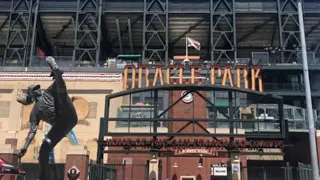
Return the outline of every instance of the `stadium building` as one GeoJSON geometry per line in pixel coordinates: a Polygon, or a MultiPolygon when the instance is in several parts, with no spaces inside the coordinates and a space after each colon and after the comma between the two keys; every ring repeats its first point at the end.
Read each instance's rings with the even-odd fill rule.
{"type": "MultiPolygon", "coordinates": [[[[298,14],[298,5],[296,0],[135,0],[0,0],[0,7],[0,108],[0,136],[18,138],[16,143],[0,140],[17,148],[21,147],[27,132],[27,121],[30,108],[20,106],[15,100],[19,90],[23,90],[27,84],[40,83],[45,89],[50,80],[47,76],[49,69],[44,62],[44,56],[54,56],[65,75],[70,94],[78,97],[76,108],[81,121],[75,130],[81,144],[87,146],[90,153],[90,158],[101,163],[118,166],[115,171],[103,176],[115,175],[120,179],[177,179],[181,180],[224,179],[231,175],[238,179],[279,176],[286,178],[290,168],[311,163],[309,144],[302,62],[301,44],[298,14]],[[194,141],[215,142],[224,140],[229,141],[245,142],[243,148],[228,149],[223,145],[217,148],[204,148],[205,145],[194,141]],[[181,145],[172,145],[178,141],[181,145]],[[274,170],[270,166],[279,168],[274,170]]],[[[320,93],[320,34],[320,2],[313,0],[304,0],[302,4],[310,78],[315,126],[319,129],[320,93]]],[[[44,133],[40,133],[23,163],[35,163],[37,159],[37,149],[44,133]]],[[[66,146],[71,146],[67,139],[55,151],[60,163],[65,163],[66,146]]]]}

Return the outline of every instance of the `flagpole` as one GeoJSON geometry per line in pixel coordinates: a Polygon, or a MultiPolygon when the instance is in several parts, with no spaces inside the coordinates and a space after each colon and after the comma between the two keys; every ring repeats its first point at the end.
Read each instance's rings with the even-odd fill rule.
{"type": "Polygon", "coordinates": [[[186,55],[186,59],[188,59],[188,37],[186,35],[186,54],[185,52],[186,55]]]}

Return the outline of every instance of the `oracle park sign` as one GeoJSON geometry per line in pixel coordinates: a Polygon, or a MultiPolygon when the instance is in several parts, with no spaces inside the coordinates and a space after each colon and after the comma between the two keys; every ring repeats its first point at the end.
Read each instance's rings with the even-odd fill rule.
{"type": "Polygon", "coordinates": [[[128,90],[130,89],[146,87],[155,86],[160,83],[160,85],[171,84],[186,84],[185,80],[186,71],[189,71],[189,78],[188,84],[201,84],[208,83],[212,85],[218,85],[242,88],[246,89],[255,90],[263,92],[263,85],[261,73],[261,66],[247,66],[241,65],[234,68],[230,66],[226,66],[212,65],[207,69],[209,81],[205,80],[207,78],[199,76],[199,73],[196,73],[203,67],[200,65],[191,65],[190,69],[186,70],[183,65],[170,65],[166,67],[160,66],[139,65],[138,67],[131,65],[127,65],[124,69],[124,80],[123,78],[124,85],[124,89],[128,90]],[[178,75],[176,79],[172,79],[172,72],[178,75]],[[152,70],[154,70],[154,75],[152,76],[150,72],[152,70]],[[256,83],[256,82],[258,82],[258,87],[256,83]],[[131,80],[131,83],[128,82],[131,80]]]}

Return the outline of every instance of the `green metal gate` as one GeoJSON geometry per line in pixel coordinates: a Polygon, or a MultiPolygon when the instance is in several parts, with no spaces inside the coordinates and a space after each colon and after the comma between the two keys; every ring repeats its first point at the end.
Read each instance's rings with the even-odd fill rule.
{"type": "Polygon", "coordinates": [[[248,180],[312,180],[312,170],[311,165],[307,165],[302,163],[298,163],[297,167],[293,167],[288,163],[287,162],[286,166],[278,167],[242,167],[242,179],[246,179],[246,174],[248,180]]]}
{"type": "Polygon", "coordinates": [[[88,168],[88,179],[91,180],[124,180],[125,178],[125,172],[126,172],[125,168],[125,164],[100,164],[93,162],[95,161],[90,161],[88,168]]]}
{"type": "MultiPolygon", "coordinates": [[[[149,161],[146,162],[146,164],[125,164],[127,163],[121,164],[99,164],[93,161],[90,161],[88,168],[88,180],[149,180],[149,178],[153,178],[149,176],[149,161]]],[[[158,166],[158,180],[162,179],[162,162],[160,159],[158,166]]]]}

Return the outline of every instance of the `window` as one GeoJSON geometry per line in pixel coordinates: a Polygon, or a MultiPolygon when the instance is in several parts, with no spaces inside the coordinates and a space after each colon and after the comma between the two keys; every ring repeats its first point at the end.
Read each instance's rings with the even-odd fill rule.
{"type": "Polygon", "coordinates": [[[284,118],[287,119],[292,120],[294,116],[293,115],[293,109],[289,108],[285,108],[284,111],[284,118]]]}
{"type": "MultiPolygon", "coordinates": [[[[164,102],[163,97],[158,97],[158,103],[157,101],[158,106],[158,110],[163,110],[164,107],[163,106],[164,103],[162,102],[164,102]]],[[[145,99],[144,103],[151,104],[149,105],[154,105],[154,98],[152,97],[145,97],[145,99]]]]}
{"type": "Polygon", "coordinates": [[[136,103],[141,102],[140,99],[140,97],[139,96],[135,96],[133,97],[132,98],[132,104],[138,104],[136,103]]]}
{"type": "MultiPolygon", "coordinates": [[[[208,118],[214,119],[218,118],[216,119],[225,119],[227,118],[223,115],[224,114],[218,111],[220,110],[217,110],[214,112],[213,108],[208,108],[207,111],[208,111],[207,115],[208,113],[208,118]]],[[[231,123],[227,122],[224,122],[218,121],[220,122],[208,122],[208,128],[229,128],[229,124],[231,123]]]]}
{"type": "Polygon", "coordinates": [[[128,164],[132,164],[132,157],[124,157],[122,163],[125,164],[123,163],[128,164]]]}
{"type": "MultiPolygon", "coordinates": [[[[123,107],[119,113],[118,114],[118,118],[126,118],[139,119],[137,118],[146,119],[153,118],[153,106],[149,107],[145,106],[147,107],[123,107]]],[[[124,122],[118,121],[116,124],[117,127],[128,127],[130,122],[130,127],[132,128],[139,127],[148,127],[152,126],[152,122],[148,121],[131,121],[133,122],[123,121],[124,122]]]]}

